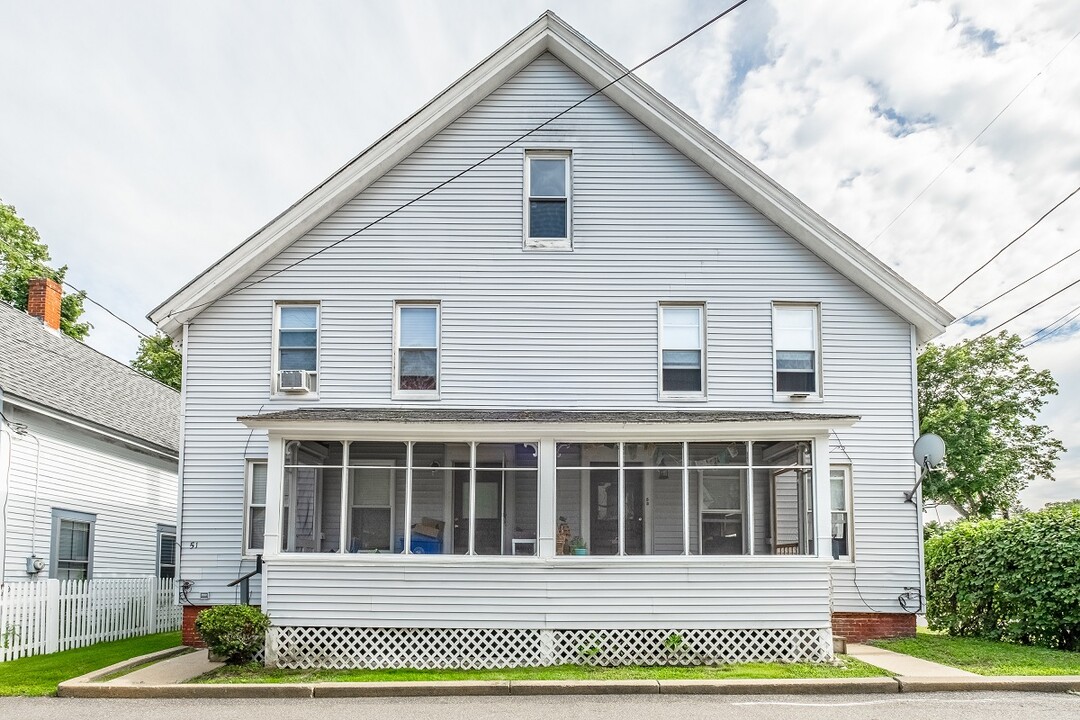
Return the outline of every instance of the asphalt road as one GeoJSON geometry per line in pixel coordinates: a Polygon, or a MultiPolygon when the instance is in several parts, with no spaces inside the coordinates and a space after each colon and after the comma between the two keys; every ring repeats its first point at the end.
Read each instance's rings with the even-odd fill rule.
{"type": "Polygon", "coordinates": [[[342,717],[351,720],[484,720],[488,718],[511,718],[515,720],[698,720],[760,720],[779,718],[786,720],[919,720],[927,717],[936,720],[1007,720],[1013,718],[1028,720],[1080,718],[1080,695],[1020,693],[940,693],[932,694],[836,696],[741,696],[719,697],[685,696],[629,696],[535,697],[273,700],[93,700],[50,698],[0,698],[0,718],[7,720],[147,720],[335,720],[342,717]]]}

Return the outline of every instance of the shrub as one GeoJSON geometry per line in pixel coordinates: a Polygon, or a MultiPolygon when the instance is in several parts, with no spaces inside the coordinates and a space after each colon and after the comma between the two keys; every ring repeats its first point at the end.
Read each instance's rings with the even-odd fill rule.
{"type": "Polygon", "coordinates": [[[959,523],[926,543],[927,617],[930,627],[951,634],[1080,651],[1080,506],[1058,506],[1008,519],[959,523]]]}
{"type": "Polygon", "coordinates": [[[247,605],[219,605],[201,611],[196,618],[195,627],[213,654],[224,657],[229,664],[243,664],[251,661],[258,652],[263,648],[265,636],[270,624],[269,617],[257,608],[247,605]]]}

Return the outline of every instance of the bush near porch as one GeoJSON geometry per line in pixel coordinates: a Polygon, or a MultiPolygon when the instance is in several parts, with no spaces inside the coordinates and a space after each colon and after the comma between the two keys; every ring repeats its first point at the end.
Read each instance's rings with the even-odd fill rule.
{"type": "Polygon", "coordinates": [[[1080,652],[1080,505],[1053,507],[1007,519],[960,523],[926,542],[927,618],[930,628],[954,635],[1080,652]]]}

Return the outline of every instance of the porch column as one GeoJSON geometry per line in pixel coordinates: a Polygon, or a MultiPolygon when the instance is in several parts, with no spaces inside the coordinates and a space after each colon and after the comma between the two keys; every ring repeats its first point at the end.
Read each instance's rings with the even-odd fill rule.
{"type": "Polygon", "coordinates": [[[828,434],[813,437],[813,486],[815,529],[815,550],[818,558],[827,560],[832,558],[831,504],[830,495],[830,450],[828,434]]]}
{"type": "Polygon", "coordinates": [[[538,526],[537,530],[538,554],[540,558],[552,558],[556,555],[555,540],[556,496],[555,480],[556,476],[556,442],[552,439],[545,439],[540,441],[538,448],[538,526]]]}
{"type": "Polygon", "coordinates": [[[263,554],[265,559],[274,557],[281,552],[282,492],[284,481],[284,442],[281,437],[271,434],[268,439],[267,487],[266,492],[264,545],[263,554]]]}

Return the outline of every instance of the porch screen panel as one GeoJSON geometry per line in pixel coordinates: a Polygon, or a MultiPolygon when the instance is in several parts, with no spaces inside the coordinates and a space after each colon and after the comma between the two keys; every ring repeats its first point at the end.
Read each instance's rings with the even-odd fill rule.
{"type": "Polygon", "coordinates": [[[475,501],[475,514],[473,548],[476,555],[511,555],[528,556],[535,555],[537,550],[537,487],[538,443],[485,443],[481,442],[476,444],[475,501]]]}
{"type": "Polygon", "coordinates": [[[627,555],[680,555],[684,554],[683,443],[661,442],[623,443],[624,487],[624,550],[627,555]],[[640,532],[642,541],[638,543],[636,537],[640,532]]]}
{"type": "Polygon", "coordinates": [[[461,513],[463,501],[462,492],[467,492],[471,450],[468,443],[414,443],[413,451],[410,552],[414,554],[464,554],[468,552],[467,517],[461,513]]]}
{"type": "Polygon", "coordinates": [[[340,502],[342,474],[343,444],[338,441],[305,441],[286,441],[282,511],[282,550],[286,552],[338,552],[339,546],[341,507],[340,502]]]}
{"type": "Polygon", "coordinates": [[[349,457],[346,526],[346,551],[353,553],[377,553],[397,551],[396,539],[403,536],[405,471],[407,447],[404,442],[376,442],[354,441],[349,444],[349,457]]]}

